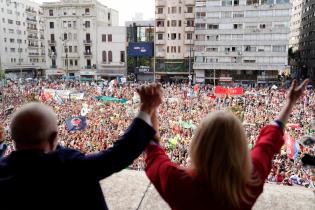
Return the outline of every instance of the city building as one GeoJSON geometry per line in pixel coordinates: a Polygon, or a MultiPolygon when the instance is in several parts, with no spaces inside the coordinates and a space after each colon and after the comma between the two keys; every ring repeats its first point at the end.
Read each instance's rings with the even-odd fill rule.
{"type": "MultiPolygon", "coordinates": [[[[118,12],[115,10],[107,7],[95,0],[62,0],[58,2],[44,3],[42,6],[44,14],[45,33],[46,59],[46,64],[49,67],[46,72],[46,76],[51,78],[67,76],[73,78],[97,78],[97,68],[103,66],[98,64],[99,58],[98,56],[102,53],[98,46],[98,32],[103,30],[99,28],[106,28],[114,26],[118,26],[118,12]]],[[[114,37],[107,33],[107,38],[114,37]]],[[[103,67],[99,70],[103,72],[103,67]]]]}
{"type": "Polygon", "coordinates": [[[110,79],[121,77],[125,77],[127,72],[127,66],[126,49],[127,45],[126,36],[126,27],[120,26],[114,26],[110,27],[99,27],[97,31],[97,52],[98,50],[97,57],[97,74],[99,78],[110,79]]]}
{"type": "Polygon", "coordinates": [[[288,44],[289,44],[291,4],[289,0],[213,0],[209,1],[201,0],[196,0],[196,8],[195,31],[196,37],[194,49],[195,57],[194,70],[196,82],[217,84],[220,83],[272,83],[277,81],[279,73],[288,69],[288,44]]]}
{"type": "Polygon", "coordinates": [[[290,54],[292,69],[291,73],[293,77],[298,79],[307,77],[311,78],[314,83],[315,81],[315,0],[293,0],[292,14],[291,21],[291,31],[290,48],[291,46],[290,54]]]}
{"type": "Polygon", "coordinates": [[[41,19],[42,11],[38,4],[27,0],[0,0],[0,22],[1,20],[0,29],[0,68],[4,70],[7,78],[16,79],[22,77],[26,78],[28,77],[33,78],[43,76],[43,69],[45,69],[45,56],[43,23],[41,19]]]}
{"type": "Polygon", "coordinates": [[[188,81],[189,76],[192,72],[193,58],[194,33],[195,29],[195,0],[173,0],[169,1],[165,0],[156,0],[156,15],[155,13],[156,20],[155,27],[156,36],[155,45],[156,67],[156,78],[165,81],[171,80],[176,81],[188,81]]]}
{"type": "MultiPolygon", "coordinates": [[[[152,52],[148,55],[143,55],[140,53],[135,53],[131,50],[128,50],[128,62],[127,75],[129,80],[148,81],[153,81],[154,79],[153,71],[154,39],[154,20],[139,20],[135,21],[128,21],[125,23],[127,32],[128,49],[135,48],[148,48],[147,50],[152,52]]],[[[139,19],[138,17],[133,19],[139,19]]]]}

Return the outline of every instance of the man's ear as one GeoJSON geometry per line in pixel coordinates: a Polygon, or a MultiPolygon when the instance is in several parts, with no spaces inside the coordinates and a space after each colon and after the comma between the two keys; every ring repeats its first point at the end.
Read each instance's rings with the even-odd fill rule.
{"type": "Polygon", "coordinates": [[[49,141],[49,145],[50,151],[54,151],[56,149],[57,145],[57,137],[58,133],[56,132],[54,132],[50,134],[48,141],[49,141]]]}

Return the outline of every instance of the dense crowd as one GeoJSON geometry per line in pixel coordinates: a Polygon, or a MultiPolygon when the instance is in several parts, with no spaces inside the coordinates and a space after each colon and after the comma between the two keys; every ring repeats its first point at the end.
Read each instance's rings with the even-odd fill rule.
{"type": "MultiPolygon", "coordinates": [[[[113,139],[118,139],[124,132],[137,113],[139,102],[139,98],[136,92],[137,84],[128,84],[120,85],[91,82],[35,81],[22,83],[9,81],[2,89],[1,114],[1,121],[7,133],[6,142],[9,146],[6,153],[10,153],[14,148],[9,135],[9,126],[11,114],[22,105],[31,101],[40,101],[51,106],[57,114],[59,119],[59,141],[62,146],[77,149],[85,153],[93,153],[112,146],[114,142],[113,139]],[[69,99],[57,100],[53,98],[47,99],[43,96],[43,89],[68,90],[85,94],[83,100],[69,99]],[[68,131],[65,120],[70,117],[76,117],[82,115],[83,106],[85,110],[88,125],[85,129],[76,131],[68,131]],[[103,101],[95,98],[102,95],[118,99],[126,99],[126,101],[103,101]]],[[[278,87],[256,88],[247,88],[244,94],[231,96],[215,95],[212,86],[198,86],[191,88],[186,84],[163,84],[164,102],[160,107],[160,124],[161,142],[172,160],[184,166],[189,165],[188,149],[196,128],[203,117],[215,110],[229,110],[239,117],[245,128],[250,150],[253,146],[261,128],[265,125],[273,121],[285,102],[286,90],[278,87]]],[[[315,152],[308,148],[300,148],[300,153],[293,159],[289,159],[285,145],[280,154],[274,157],[272,171],[266,181],[291,185],[296,184],[308,187],[314,185],[315,181],[314,170],[305,168],[301,165],[300,158],[305,152],[310,153],[315,152]]],[[[295,140],[299,140],[306,135],[314,135],[315,123],[315,90],[309,89],[303,99],[299,102],[290,119],[286,135],[295,140]]],[[[143,155],[129,167],[136,170],[144,170],[143,155]]]]}

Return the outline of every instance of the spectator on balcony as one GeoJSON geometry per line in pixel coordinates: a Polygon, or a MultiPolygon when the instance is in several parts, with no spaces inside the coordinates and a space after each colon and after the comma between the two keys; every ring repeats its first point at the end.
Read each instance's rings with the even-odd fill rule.
{"type": "MultiPolygon", "coordinates": [[[[262,192],[265,181],[271,169],[271,162],[275,154],[279,152],[284,142],[283,137],[283,130],[293,108],[297,101],[304,93],[307,81],[304,81],[298,88],[295,81],[294,81],[289,92],[287,103],[276,120],[271,124],[262,129],[255,145],[253,149],[249,152],[244,129],[241,123],[235,116],[228,112],[215,112],[211,114],[202,122],[191,143],[190,153],[191,163],[191,167],[186,169],[179,166],[171,161],[162,148],[157,142],[153,142],[146,148],[146,171],[147,175],[156,188],[173,210],[187,210],[196,209],[200,210],[215,209],[251,209],[259,196],[262,192]]],[[[157,114],[151,119],[156,130],[160,129],[157,114]]]]}
{"type": "Polygon", "coordinates": [[[132,123],[120,140],[115,143],[113,147],[92,155],[86,155],[76,150],[57,147],[58,142],[57,137],[57,118],[55,113],[48,107],[44,105],[36,103],[29,104],[21,108],[13,117],[11,124],[11,135],[16,147],[16,151],[11,153],[8,157],[0,160],[0,195],[1,201],[0,208],[5,210],[12,209],[95,209],[107,209],[104,197],[100,186],[99,181],[127,167],[133,160],[137,158],[154,137],[155,132],[151,125],[150,116],[161,102],[161,98],[160,87],[156,85],[143,87],[138,91],[142,102],[139,115],[132,123]]]}

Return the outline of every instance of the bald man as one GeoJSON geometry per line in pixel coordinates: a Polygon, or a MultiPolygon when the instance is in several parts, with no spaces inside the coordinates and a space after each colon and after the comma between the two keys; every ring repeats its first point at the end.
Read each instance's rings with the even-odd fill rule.
{"type": "Polygon", "coordinates": [[[34,103],[28,104],[23,107],[14,115],[10,126],[11,130],[11,135],[16,147],[16,151],[11,153],[8,157],[0,160],[0,209],[25,209],[29,210],[40,209],[84,209],[88,210],[97,209],[107,209],[104,197],[100,186],[99,181],[125,168],[133,162],[142,152],[148,144],[154,137],[156,132],[151,126],[151,116],[162,101],[161,95],[160,85],[149,85],[138,90],[142,102],[139,114],[134,120],[121,139],[117,141],[113,147],[93,155],[87,155],[75,150],[57,147],[58,143],[57,136],[57,118],[53,110],[42,104],[34,103]]]}

